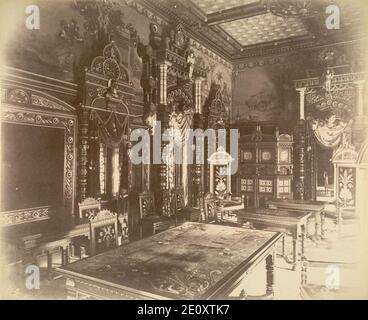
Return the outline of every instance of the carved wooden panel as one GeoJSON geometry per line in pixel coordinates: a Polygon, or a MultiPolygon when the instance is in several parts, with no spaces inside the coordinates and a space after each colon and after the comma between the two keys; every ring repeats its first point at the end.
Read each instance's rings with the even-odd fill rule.
{"type": "Polygon", "coordinates": [[[356,172],[355,168],[343,167],[339,167],[338,170],[338,191],[337,189],[338,195],[338,202],[340,207],[344,207],[346,208],[355,206],[356,196],[356,172]]]}

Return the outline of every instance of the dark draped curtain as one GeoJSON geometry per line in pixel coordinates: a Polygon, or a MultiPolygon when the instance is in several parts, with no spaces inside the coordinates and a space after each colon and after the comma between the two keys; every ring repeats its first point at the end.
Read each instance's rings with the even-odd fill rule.
{"type": "MultiPolygon", "coordinates": [[[[88,181],[87,186],[89,196],[97,198],[101,196],[100,191],[100,179],[99,175],[100,167],[99,161],[100,155],[100,143],[102,142],[106,145],[108,149],[119,148],[119,162],[121,170],[120,188],[128,189],[128,162],[127,145],[129,129],[129,117],[127,116],[118,114],[113,111],[109,113],[95,110],[91,110],[89,118],[89,140],[88,163],[88,181]]],[[[111,164],[107,163],[108,167],[111,164]]]]}

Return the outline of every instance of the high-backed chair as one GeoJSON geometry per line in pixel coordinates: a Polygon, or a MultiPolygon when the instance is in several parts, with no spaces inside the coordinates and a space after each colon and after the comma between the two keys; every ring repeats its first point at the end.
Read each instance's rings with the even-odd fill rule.
{"type": "Polygon", "coordinates": [[[91,256],[113,248],[118,245],[118,239],[117,235],[118,229],[117,225],[118,223],[117,214],[112,212],[108,210],[102,210],[95,215],[90,218],[90,234],[91,256]]]}
{"type": "Polygon", "coordinates": [[[101,205],[100,201],[94,198],[90,197],[79,203],[79,217],[82,222],[83,220],[87,221],[97,214],[101,209],[101,205]]]}
{"type": "Polygon", "coordinates": [[[175,224],[174,220],[168,217],[162,216],[157,214],[155,208],[154,193],[146,191],[139,194],[140,221],[140,238],[152,235],[164,230],[166,230],[175,224]]]}
{"type": "Polygon", "coordinates": [[[176,219],[177,223],[179,223],[187,221],[192,221],[199,222],[201,218],[201,208],[196,208],[190,207],[185,205],[184,193],[184,189],[181,187],[173,190],[173,211],[175,214],[176,219]]]}
{"type": "Polygon", "coordinates": [[[156,215],[155,208],[154,195],[152,192],[146,191],[139,194],[139,199],[140,217],[141,219],[147,216],[154,215],[156,215]]]}
{"type": "Polygon", "coordinates": [[[212,193],[208,192],[204,197],[204,201],[203,199],[204,205],[204,221],[207,222],[213,222],[217,221],[217,210],[216,199],[212,193]]]}

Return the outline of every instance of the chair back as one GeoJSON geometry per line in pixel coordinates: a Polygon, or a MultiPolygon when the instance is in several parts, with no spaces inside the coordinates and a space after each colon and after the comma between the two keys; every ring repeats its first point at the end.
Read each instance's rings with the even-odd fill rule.
{"type": "Polygon", "coordinates": [[[140,217],[141,219],[147,216],[151,215],[155,215],[155,210],[154,195],[152,192],[146,191],[139,194],[139,203],[140,217]]]}
{"type": "Polygon", "coordinates": [[[184,193],[184,188],[176,188],[174,191],[174,212],[175,214],[182,211],[183,210],[185,206],[184,193]]]}
{"type": "Polygon", "coordinates": [[[217,220],[216,199],[212,193],[208,192],[204,197],[204,216],[205,222],[210,222],[217,221],[217,220]]]}
{"type": "Polygon", "coordinates": [[[100,211],[101,211],[101,205],[100,201],[94,198],[90,197],[79,203],[79,218],[83,220],[84,219],[90,219],[94,216],[100,211]]]}
{"type": "Polygon", "coordinates": [[[95,216],[91,217],[90,222],[90,232],[91,256],[108,250],[113,248],[117,246],[118,242],[118,235],[117,237],[118,229],[118,223],[117,214],[112,212],[108,210],[103,210],[98,212],[95,216]]]}

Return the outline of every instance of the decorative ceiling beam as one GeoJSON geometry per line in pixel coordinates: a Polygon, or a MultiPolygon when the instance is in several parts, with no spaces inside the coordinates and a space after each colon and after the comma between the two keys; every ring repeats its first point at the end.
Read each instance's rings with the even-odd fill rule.
{"type": "Polygon", "coordinates": [[[267,0],[260,0],[260,1],[252,3],[246,5],[225,10],[213,13],[207,15],[206,21],[209,26],[218,24],[231,21],[245,18],[263,14],[267,13],[268,9],[267,0]]]}

